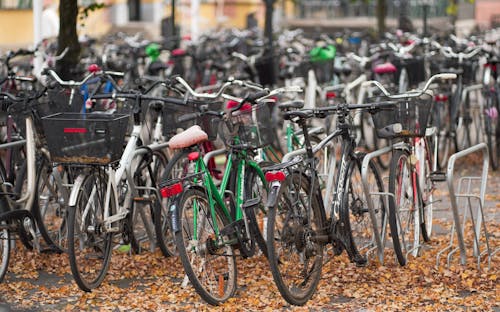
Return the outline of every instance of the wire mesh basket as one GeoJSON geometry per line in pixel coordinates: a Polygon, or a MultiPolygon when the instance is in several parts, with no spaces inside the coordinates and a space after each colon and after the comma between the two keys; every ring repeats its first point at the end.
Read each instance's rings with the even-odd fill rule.
{"type": "Polygon", "coordinates": [[[81,111],[84,103],[84,99],[82,94],[78,90],[74,90],[73,97],[71,97],[71,89],[67,88],[63,88],[57,87],[58,88],[49,89],[47,92],[47,101],[41,104],[38,109],[41,117],[57,113],[64,112],[72,112],[76,113],[81,111]]]}
{"type": "Polygon", "coordinates": [[[46,135],[48,148],[50,152],[52,161],[61,163],[105,165],[116,161],[121,158],[126,131],[129,120],[129,115],[125,114],[99,114],[57,113],[42,118],[42,124],[46,135]]]}
{"type": "Polygon", "coordinates": [[[426,81],[426,75],[424,59],[421,57],[416,57],[409,59],[402,59],[396,58],[391,62],[396,66],[397,70],[396,78],[395,82],[397,83],[399,81],[399,77],[403,68],[405,68],[408,75],[409,83],[410,86],[414,86],[421,82],[426,81]]]}
{"type": "MultiPolygon", "coordinates": [[[[187,105],[185,106],[164,104],[162,111],[163,125],[163,135],[167,140],[180,131],[180,130],[184,130],[194,125],[199,125],[208,135],[208,140],[215,140],[217,137],[219,118],[206,114],[202,114],[201,116],[185,121],[179,121],[179,117],[188,114],[199,112],[199,107],[191,105],[187,105]]],[[[211,111],[217,111],[221,110],[222,102],[214,102],[206,104],[211,111]]]]}
{"type": "Polygon", "coordinates": [[[252,105],[245,103],[239,110],[232,113],[229,122],[234,131],[229,131],[225,130],[223,135],[225,143],[229,145],[242,144],[247,145],[253,148],[259,148],[270,144],[273,140],[273,133],[272,118],[269,103],[264,101],[258,104],[252,106],[252,105]]]}
{"type": "Polygon", "coordinates": [[[427,127],[433,100],[431,93],[426,93],[419,97],[409,98],[405,98],[398,101],[395,108],[392,110],[378,110],[371,114],[377,135],[380,138],[386,138],[423,137],[425,136],[426,128],[427,127]]]}

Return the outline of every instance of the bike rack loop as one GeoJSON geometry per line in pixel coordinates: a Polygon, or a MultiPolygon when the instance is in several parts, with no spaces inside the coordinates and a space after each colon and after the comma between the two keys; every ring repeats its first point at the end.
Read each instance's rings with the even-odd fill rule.
{"type": "MultiPolygon", "coordinates": [[[[471,219],[473,223],[474,237],[474,254],[478,259],[478,266],[481,255],[479,252],[479,235],[482,224],[486,239],[487,250],[490,262],[492,254],[489,247],[486,225],[483,221],[484,214],[483,209],[486,189],[489,161],[488,147],[485,143],[481,143],[456,153],[449,158],[447,170],[447,181],[454,223],[450,232],[450,245],[439,252],[437,256],[436,266],[439,266],[439,258],[442,253],[452,248],[454,229],[458,240],[458,249],[460,250],[461,262],[462,266],[466,264],[466,249],[465,245],[463,224],[460,223],[460,217],[458,209],[457,198],[463,197],[468,199],[468,208],[471,214],[471,219]],[[462,177],[459,182],[458,189],[458,193],[455,193],[455,189],[453,184],[454,178],[455,161],[476,152],[482,152],[483,158],[483,164],[481,177],[462,177]],[[477,212],[477,219],[474,223],[470,198],[476,198],[479,202],[479,206],[477,212]],[[470,193],[471,181],[481,179],[479,195],[470,193]],[[467,192],[461,194],[462,188],[462,182],[465,179],[469,180],[467,192]]],[[[448,253],[448,266],[452,255],[457,251],[457,247],[448,253]]],[[[466,209],[464,215],[464,223],[466,222],[466,209]]]]}
{"type": "MultiPolygon", "coordinates": [[[[371,197],[372,195],[379,196],[393,196],[393,194],[385,192],[377,192],[369,193],[370,186],[368,180],[368,173],[370,161],[374,158],[390,152],[392,151],[393,147],[392,145],[388,146],[370,153],[366,154],[363,160],[361,169],[361,173],[363,189],[365,195],[367,200],[368,209],[369,211],[376,243],[378,257],[381,264],[383,264],[384,256],[384,247],[380,233],[377,223],[374,209],[374,205],[371,197]]],[[[385,225],[385,220],[382,220],[382,225],[385,225]]]]}

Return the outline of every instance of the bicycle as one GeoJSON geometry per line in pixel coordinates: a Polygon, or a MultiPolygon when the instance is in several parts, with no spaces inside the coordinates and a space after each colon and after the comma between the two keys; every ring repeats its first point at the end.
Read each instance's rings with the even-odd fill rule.
{"type": "MultiPolygon", "coordinates": [[[[36,101],[46,94],[44,90],[20,97],[4,92],[0,93],[3,109],[10,110],[19,106],[24,117],[26,139],[8,143],[0,144],[1,149],[15,148],[18,146],[24,146],[25,150],[25,157],[22,164],[16,172],[20,174],[16,178],[14,188],[12,183],[6,180],[5,170],[0,170],[0,200],[1,204],[0,213],[0,238],[1,242],[0,247],[1,258],[0,267],[0,282],[3,278],[8,268],[9,263],[12,234],[16,233],[25,247],[31,249],[35,249],[39,251],[50,251],[61,252],[51,243],[51,239],[40,225],[40,222],[35,211],[38,193],[36,186],[36,146],[37,146],[34,121],[31,112],[31,106],[36,105],[36,101]],[[49,246],[49,248],[41,250],[40,246],[40,235],[49,246]]],[[[4,168],[3,163],[1,163],[0,168],[4,168]]]]}
{"type": "Polygon", "coordinates": [[[482,88],[483,103],[480,107],[480,126],[483,130],[482,137],[487,144],[490,157],[490,163],[493,170],[497,170],[499,166],[500,152],[499,143],[500,145],[500,119],[498,115],[500,108],[500,86],[498,80],[499,72],[498,67],[500,63],[497,56],[491,50],[488,54],[488,56],[483,75],[482,88]]]}
{"type": "Polygon", "coordinates": [[[439,99],[441,104],[434,107],[432,115],[433,119],[432,123],[437,127],[438,131],[437,141],[438,145],[437,154],[439,167],[443,170],[454,145],[456,152],[468,146],[471,142],[468,135],[472,120],[470,117],[470,107],[469,98],[464,96],[465,87],[474,77],[475,71],[471,60],[481,52],[481,48],[475,48],[468,52],[455,52],[449,47],[444,47],[436,42],[432,42],[433,46],[440,50],[441,54],[445,57],[445,65],[438,68],[439,72],[450,72],[457,75],[456,87],[452,90],[451,85],[449,88],[449,94],[444,99],[439,99]],[[447,65],[452,68],[447,68],[447,65]]]}
{"type": "MultiPolygon", "coordinates": [[[[259,223],[264,221],[265,211],[261,201],[266,195],[267,185],[259,165],[251,156],[256,149],[269,143],[270,137],[265,134],[269,122],[270,114],[266,109],[267,105],[262,99],[282,92],[297,89],[286,88],[270,91],[258,91],[238,101],[236,106],[228,108],[227,112],[206,112],[200,114],[221,119],[228,130],[223,137],[228,149],[227,163],[221,184],[217,187],[205,164],[209,155],[202,157],[198,145],[213,137],[214,127],[208,134],[196,125],[169,140],[170,147],[179,149],[184,156],[188,150],[189,167],[195,169],[186,172],[183,176],[173,180],[166,181],[161,191],[165,197],[175,197],[170,206],[172,225],[178,251],[187,276],[198,294],[209,304],[218,305],[231,297],[236,289],[236,254],[235,249],[239,249],[239,255],[245,258],[253,256],[258,246],[264,255],[267,254],[265,241],[259,223]],[[267,118],[267,122],[261,122],[262,117],[267,118]]],[[[229,97],[221,92],[231,84],[245,84],[240,81],[234,80],[225,84],[214,97],[229,97]]]]}
{"type": "MultiPolygon", "coordinates": [[[[151,245],[155,242],[154,227],[143,214],[148,210],[160,209],[160,197],[155,179],[162,171],[154,173],[152,162],[155,157],[163,158],[161,151],[168,143],[153,144],[146,146],[140,146],[141,116],[142,101],[152,101],[171,104],[184,105],[184,101],[178,98],[149,96],[137,92],[125,93],[121,92],[112,94],[95,94],[93,100],[106,99],[129,99],[134,100],[132,112],[134,123],[130,136],[124,150],[122,145],[124,141],[130,114],[79,114],[63,113],[47,116],[42,119],[47,135],[49,149],[52,161],[80,167],[80,174],[75,179],[68,202],[68,252],[72,274],[79,288],[85,291],[90,291],[101,284],[108,270],[114,238],[120,239],[121,243],[126,244],[138,245],[137,226],[133,221],[138,209],[144,224],[138,228],[146,231],[151,245]],[[140,204],[145,204],[151,208],[141,209],[140,204]]],[[[160,166],[164,166],[167,162],[160,161],[160,166]]]]}
{"type": "MultiPolygon", "coordinates": [[[[366,242],[372,240],[372,222],[383,223],[385,208],[382,200],[375,213],[377,219],[369,221],[369,227],[363,222],[357,220],[369,220],[369,215],[359,181],[355,176],[361,172],[360,164],[362,155],[355,153],[356,138],[347,121],[351,111],[364,109],[373,110],[394,107],[392,102],[373,104],[340,104],[323,108],[290,111],[283,114],[285,119],[294,120],[307,134],[307,120],[314,117],[323,118],[330,114],[337,114],[337,129],[326,137],[317,146],[312,146],[309,136],[305,135],[305,148],[288,153],[284,156],[281,164],[265,168],[267,181],[270,189],[266,206],[268,210],[267,239],[268,258],[274,280],[281,294],[286,301],[295,305],[304,305],[314,293],[320,280],[323,261],[324,246],[328,243],[332,243],[335,256],[345,250],[352,261],[359,265],[365,265],[368,259],[360,254],[360,250],[368,247],[366,242]],[[335,176],[335,188],[331,202],[324,203],[319,183],[315,154],[335,139],[339,139],[342,147],[339,169],[330,166],[330,180],[335,176]],[[325,208],[327,204],[330,208],[328,215],[325,208]]],[[[374,180],[373,185],[379,192],[383,192],[383,185],[376,166],[373,162],[370,166],[374,180]]],[[[333,191],[327,188],[326,193],[333,191]]]]}
{"type": "MultiPolygon", "coordinates": [[[[432,82],[438,79],[456,79],[456,74],[438,74],[431,77],[421,90],[414,90],[401,94],[391,95],[381,84],[376,81],[367,82],[367,84],[375,85],[384,95],[387,99],[397,101],[396,109],[390,112],[384,112],[372,115],[377,135],[391,140],[392,152],[389,171],[389,212],[388,217],[395,254],[400,265],[405,265],[409,254],[417,256],[420,249],[420,235],[426,243],[430,240],[432,228],[434,182],[438,180],[436,176],[437,159],[432,152],[436,148],[428,143],[428,138],[437,135],[437,131],[429,127],[429,118],[433,103],[433,94],[428,90],[432,82]]],[[[434,139],[434,144],[438,142],[434,139]]]]}

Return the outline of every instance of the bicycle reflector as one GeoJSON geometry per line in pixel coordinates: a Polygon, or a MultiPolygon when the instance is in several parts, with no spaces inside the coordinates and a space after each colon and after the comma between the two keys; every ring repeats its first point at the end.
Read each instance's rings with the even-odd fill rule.
{"type": "Polygon", "coordinates": [[[167,198],[172,197],[182,192],[183,191],[183,187],[182,182],[177,182],[177,183],[170,185],[164,187],[160,189],[161,196],[164,198],[167,198]]]}
{"type": "Polygon", "coordinates": [[[280,181],[280,182],[285,180],[286,176],[284,172],[280,171],[270,171],[265,173],[265,180],[268,182],[280,181]]]}
{"type": "Polygon", "coordinates": [[[437,102],[444,102],[448,101],[448,96],[444,94],[437,94],[436,96],[435,94],[434,100],[437,102]]]}
{"type": "Polygon", "coordinates": [[[328,91],[326,94],[326,99],[332,99],[336,98],[337,95],[336,94],[334,91],[328,91]]]}

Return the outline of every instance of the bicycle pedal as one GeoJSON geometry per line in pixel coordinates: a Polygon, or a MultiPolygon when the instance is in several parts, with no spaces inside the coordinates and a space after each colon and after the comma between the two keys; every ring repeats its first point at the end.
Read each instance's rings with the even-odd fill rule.
{"type": "Polygon", "coordinates": [[[442,172],[435,171],[430,173],[430,180],[434,182],[442,182],[446,181],[446,173],[442,172]]]}
{"type": "Polygon", "coordinates": [[[149,197],[134,197],[133,200],[134,202],[139,203],[151,203],[154,201],[149,197]]]}
{"type": "Polygon", "coordinates": [[[243,219],[239,219],[241,220],[237,220],[227,225],[223,228],[220,230],[220,234],[224,236],[230,236],[235,235],[238,231],[238,229],[245,225],[243,219]]]}
{"type": "Polygon", "coordinates": [[[242,208],[246,210],[246,209],[250,208],[254,208],[254,207],[259,205],[261,202],[261,198],[259,195],[258,197],[246,200],[242,205],[242,208]]]}
{"type": "Polygon", "coordinates": [[[53,246],[48,246],[42,247],[41,245],[40,249],[40,253],[60,254],[63,252],[58,248],[53,246]]]}

